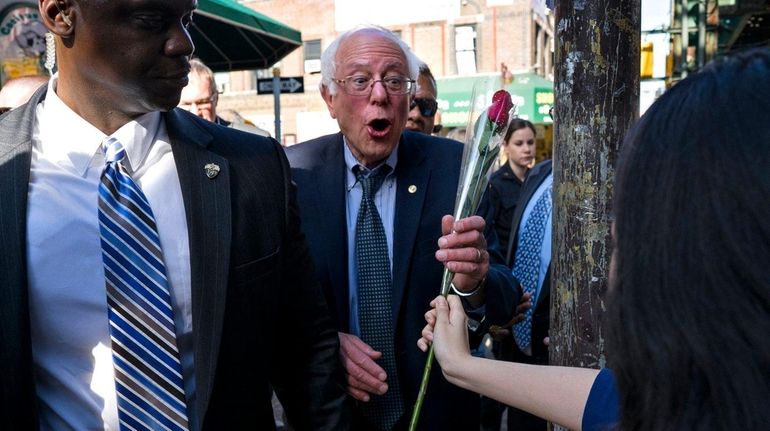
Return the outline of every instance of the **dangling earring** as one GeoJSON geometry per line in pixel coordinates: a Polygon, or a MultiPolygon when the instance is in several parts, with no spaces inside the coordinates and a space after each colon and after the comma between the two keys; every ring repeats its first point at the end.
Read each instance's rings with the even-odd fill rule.
{"type": "Polygon", "coordinates": [[[53,76],[53,70],[56,65],[56,54],[55,37],[52,32],[48,32],[45,36],[46,44],[46,57],[45,61],[44,66],[49,72],[49,76],[53,76]]]}

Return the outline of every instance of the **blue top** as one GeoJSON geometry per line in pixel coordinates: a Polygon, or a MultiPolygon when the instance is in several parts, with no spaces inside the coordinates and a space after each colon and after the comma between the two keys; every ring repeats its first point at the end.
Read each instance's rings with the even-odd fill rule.
{"type": "Polygon", "coordinates": [[[606,431],[616,429],[619,421],[619,396],[614,376],[609,369],[604,368],[600,372],[593,383],[585,406],[582,423],[582,431],[606,431]]]}

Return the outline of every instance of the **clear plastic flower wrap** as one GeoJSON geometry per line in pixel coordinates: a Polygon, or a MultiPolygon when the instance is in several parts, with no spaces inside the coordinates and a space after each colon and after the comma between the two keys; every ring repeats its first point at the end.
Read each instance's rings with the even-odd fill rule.
{"type": "MultiPolygon", "coordinates": [[[[476,84],[474,88],[471,103],[472,110],[469,114],[469,121],[467,129],[454,215],[455,221],[475,214],[488,183],[490,170],[498,155],[515,108],[509,93],[503,89],[495,91],[485,88],[483,84],[476,84]]],[[[434,357],[432,345],[429,350],[420,388],[410,422],[409,431],[416,430],[427,387],[434,357]]],[[[447,297],[454,274],[445,268],[442,279],[440,294],[447,297]]]]}

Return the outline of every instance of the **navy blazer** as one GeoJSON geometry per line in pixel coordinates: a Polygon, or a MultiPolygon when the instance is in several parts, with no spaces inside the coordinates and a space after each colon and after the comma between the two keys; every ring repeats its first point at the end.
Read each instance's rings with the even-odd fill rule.
{"type": "MultiPolygon", "coordinates": [[[[315,277],[307,245],[299,227],[298,212],[287,161],[277,141],[209,123],[177,108],[163,114],[176,164],[186,212],[190,251],[196,404],[187,407],[196,410],[203,429],[274,429],[270,386],[274,387],[296,429],[310,430],[336,430],[349,428],[350,412],[345,393],[343,370],[338,358],[338,337],[328,313],[328,308],[315,277]],[[203,166],[215,162],[222,170],[213,180],[206,177],[203,166]]],[[[27,204],[31,162],[32,132],[37,104],[45,97],[45,87],[34,95],[29,103],[0,117],[0,227],[0,237],[5,249],[0,255],[0,349],[0,429],[38,429],[29,322],[26,254],[27,204]]]]}
{"type": "MultiPolygon", "coordinates": [[[[550,289],[551,285],[550,274],[551,267],[549,263],[543,283],[535,304],[532,316],[532,357],[527,359],[513,342],[514,357],[517,361],[522,360],[539,364],[548,364],[548,347],[543,343],[543,339],[548,336],[550,324],[550,289]]],[[[543,182],[552,172],[552,160],[547,160],[538,164],[530,170],[520,192],[520,196],[511,223],[512,228],[509,242],[507,246],[506,261],[509,267],[513,267],[518,241],[519,227],[526,207],[534,194],[543,182]]]]}
{"type": "Polygon", "coordinates": [[[501,246],[507,246],[512,228],[511,223],[523,182],[518,179],[511,168],[509,163],[505,163],[501,168],[496,171],[490,176],[489,183],[485,197],[489,201],[482,204],[483,210],[479,210],[484,214],[488,223],[493,223],[501,246]]]}
{"type": "MultiPolygon", "coordinates": [[[[426,355],[417,348],[416,343],[425,324],[424,314],[430,307],[429,303],[440,291],[443,265],[434,258],[441,229],[441,216],[453,213],[463,147],[456,141],[405,131],[400,140],[395,174],[397,179],[393,248],[393,301],[392,312],[395,334],[395,349],[400,383],[407,413],[411,411],[418,391],[426,355]]],[[[317,272],[331,309],[332,316],[341,332],[349,332],[348,252],[347,247],[345,166],[342,133],[336,133],[287,148],[294,181],[298,184],[298,199],[302,215],[303,230],[307,235],[317,272]]],[[[421,416],[421,429],[456,429],[461,430],[478,428],[478,396],[448,383],[435,366],[421,416]]],[[[502,324],[510,320],[520,295],[517,287],[499,252],[493,229],[488,229],[491,263],[486,286],[486,323],[502,324]]]]}

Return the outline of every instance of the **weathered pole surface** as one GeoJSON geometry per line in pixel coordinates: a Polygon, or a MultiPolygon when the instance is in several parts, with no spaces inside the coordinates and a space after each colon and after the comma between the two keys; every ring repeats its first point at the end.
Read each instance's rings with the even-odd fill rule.
{"type": "Polygon", "coordinates": [[[556,0],[555,105],[554,186],[551,326],[550,331],[550,359],[552,364],[597,368],[605,366],[604,345],[601,323],[605,308],[603,295],[607,287],[607,278],[611,253],[610,218],[615,165],[619,148],[626,131],[638,116],[639,102],[641,0],[556,0]]]}

